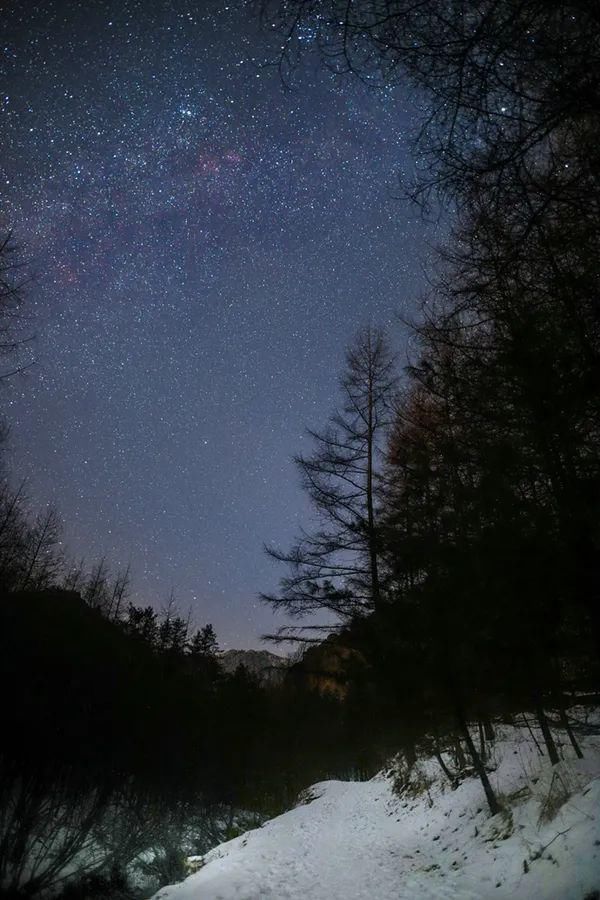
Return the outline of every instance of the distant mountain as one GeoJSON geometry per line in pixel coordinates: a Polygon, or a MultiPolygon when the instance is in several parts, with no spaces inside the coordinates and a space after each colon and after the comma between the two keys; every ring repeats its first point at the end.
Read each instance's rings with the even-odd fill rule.
{"type": "Polygon", "coordinates": [[[239,666],[243,666],[248,672],[264,681],[281,681],[284,671],[290,664],[290,660],[267,651],[249,650],[238,650],[232,649],[219,654],[218,659],[221,666],[228,674],[233,674],[239,666]]]}

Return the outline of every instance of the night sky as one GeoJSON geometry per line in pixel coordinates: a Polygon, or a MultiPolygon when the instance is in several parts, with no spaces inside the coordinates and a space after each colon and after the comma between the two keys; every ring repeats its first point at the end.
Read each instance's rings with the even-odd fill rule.
{"type": "Polygon", "coordinates": [[[388,327],[402,352],[396,314],[413,308],[431,235],[417,210],[398,199],[398,176],[411,174],[410,141],[420,115],[418,101],[401,87],[376,92],[356,80],[339,80],[309,59],[286,90],[276,69],[261,66],[267,48],[251,10],[235,2],[51,2],[3,4],[1,73],[3,225],[12,227],[34,274],[26,302],[36,336],[33,368],[4,387],[2,401],[11,425],[9,465],[14,481],[27,476],[32,507],[53,501],[65,520],[65,541],[71,557],[106,558],[113,567],[131,562],[136,600],[161,605],[173,589],[183,612],[191,607],[196,624],[212,621],[223,646],[259,646],[259,635],[277,625],[272,612],[257,601],[258,591],[273,589],[281,572],[262,552],[264,542],[287,546],[309,514],[290,456],[308,449],[303,427],[322,425],[336,400],[336,383],[347,342],[367,322],[388,327]]]}

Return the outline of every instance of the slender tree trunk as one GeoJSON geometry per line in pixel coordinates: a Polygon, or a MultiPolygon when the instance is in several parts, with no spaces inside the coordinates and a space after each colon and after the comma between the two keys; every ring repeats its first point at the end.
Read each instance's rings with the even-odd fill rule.
{"type": "Polygon", "coordinates": [[[436,741],[434,750],[434,754],[443,772],[453,787],[457,786],[456,785],[456,778],[452,774],[446,765],[444,761],[437,741],[436,741]]]}
{"type": "Polygon", "coordinates": [[[543,709],[540,703],[538,703],[535,708],[536,717],[540,726],[551,764],[556,765],[560,760],[559,754],[546,717],[543,709]]]}
{"type": "Polygon", "coordinates": [[[491,784],[481,757],[477,750],[473,741],[464,715],[460,709],[456,711],[457,722],[461,733],[464,738],[476,772],[482,784],[491,814],[495,815],[500,812],[501,808],[491,784]]]}
{"type": "Polygon", "coordinates": [[[544,756],[544,751],[542,747],[537,739],[524,712],[523,715],[523,719],[525,724],[528,729],[540,756],[544,756]]]}
{"type": "Polygon", "coordinates": [[[29,583],[36,564],[41,551],[45,535],[43,533],[38,540],[33,551],[28,568],[20,585],[20,590],[26,590],[29,583]]]}
{"type": "Polygon", "coordinates": [[[558,696],[559,719],[569,738],[570,743],[579,759],[583,759],[584,755],[576,739],[568,718],[562,696],[558,696]]]}
{"type": "Polygon", "coordinates": [[[25,485],[25,481],[22,481],[17,491],[12,496],[9,504],[5,513],[4,519],[0,525],[0,536],[3,534],[10,522],[16,507],[21,500],[22,495],[25,485]]]}
{"type": "Polygon", "coordinates": [[[462,771],[466,768],[466,761],[461,743],[460,738],[456,738],[455,743],[455,752],[457,763],[458,768],[462,771]]]}
{"type": "Polygon", "coordinates": [[[480,756],[484,764],[487,758],[484,731],[483,724],[480,720],[478,723],[478,728],[480,748],[480,756]]]}
{"type": "Polygon", "coordinates": [[[380,604],[380,591],[378,565],[378,555],[377,538],[375,529],[373,469],[374,463],[374,443],[373,408],[374,404],[372,380],[369,384],[368,411],[367,462],[367,488],[366,492],[369,554],[372,598],[374,609],[378,608],[380,604]]]}

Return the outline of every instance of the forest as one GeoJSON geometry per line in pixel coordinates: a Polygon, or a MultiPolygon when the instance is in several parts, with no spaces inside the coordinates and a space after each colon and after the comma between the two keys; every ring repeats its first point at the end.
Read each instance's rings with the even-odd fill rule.
{"type": "MultiPolygon", "coordinates": [[[[56,510],[31,514],[25,488],[4,471],[0,499],[0,667],[4,691],[0,794],[0,881],[2,897],[140,897],[186,875],[185,860],[291,807],[302,790],[325,778],[368,779],[399,753],[408,765],[433,753],[452,785],[474,771],[492,816],[503,808],[486,766],[498,722],[540,733],[539,753],[558,765],[562,738],[581,757],[580,724],[572,709],[600,702],[600,8],[583,0],[423,0],[267,0],[251,9],[263,21],[266,45],[284,78],[292,81],[307,52],[307,32],[323,66],[379,86],[404,79],[427,98],[427,115],[414,143],[417,179],[401,186],[426,215],[447,214],[452,222],[414,316],[390,328],[367,323],[348,347],[331,418],[307,432],[311,448],[295,457],[296,469],[314,514],[291,547],[266,547],[282,576],[279,590],[261,597],[290,622],[269,637],[293,656],[281,679],[265,682],[242,668],[229,675],[220,667],[218,637],[210,623],[194,629],[173,602],[161,610],[131,601],[130,572],[69,563],[56,510]],[[334,671],[318,648],[333,647],[334,671]]],[[[0,345],[8,370],[18,370],[19,318],[33,291],[18,260],[28,236],[6,233],[0,248],[0,345]]]]}

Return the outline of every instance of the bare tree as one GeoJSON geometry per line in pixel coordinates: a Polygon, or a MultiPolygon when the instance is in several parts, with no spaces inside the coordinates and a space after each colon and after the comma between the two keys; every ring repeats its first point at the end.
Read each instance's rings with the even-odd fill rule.
{"type": "MultiPolygon", "coordinates": [[[[257,0],[269,34],[276,36],[274,54],[286,79],[302,57],[310,40],[318,47],[327,66],[338,72],[351,72],[373,84],[407,81],[424,92],[427,113],[417,140],[421,175],[415,192],[422,197],[434,187],[464,203],[474,185],[485,183],[490,205],[517,173],[531,181],[542,166],[557,173],[572,175],[567,168],[574,138],[597,130],[600,105],[600,44],[598,40],[600,13],[597,4],[582,0],[462,0],[450,3],[425,0],[257,0]]],[[[588,169],[597,165],[595,142],[589,142],[588,169]]]]}
{"type": "Polygon", "coordinates": [[[83,557],[78,560],[70,564],[65,573],[62,584],[63,588],[70,591],[78,591],[82,590],[86,579],[85,568],[85,560],[83,557]]]}
{"type": "Polygon", "coordinates": [[[130,563],[124,570],[117,573],[114,580],[109,604],[107,613],[108,617],[116,621],[119,620],[124,610],[124,606],[129,597],[131,580],[130,575],[130,563]]]}
{"type": "Polygon", "coordinates": [[[0,487],[0,584],[3,590],[11,590],[15,588],[22,573],[22,566],[27,538],[28,528],[24,509],[25,497],[25,482],[21,482],[20,486],[14,491],[5,480],[0,487]]]}
{"type": "Polygon", "coordinates": [[[108,584],[109,574],[106,558],[102,557],[94,566],[86,580],[83,590],[83,598],[88,605],[103,612],[107,611],[110,601],[110,596],[108,584]]]}
{"type": "Polygon", "coordinates": [[[31,336],[24,334],[24,319],[22,309],[23,294],[26,278],[22,277],[23,265],[18,257],[16,245],[13,240],[12,232],[9,231],[0,236],[0,358],[6,362],[5,370],[0,372],[0,380],[7,378],[29,367],[32,362],[26,362],[20,357],[20,353],[32,340],[31,336]]]}
{"type": "Polygon", "coordinates": [[[49,586],[54,583],[62,567],[63,559],[61,544],[62,524],[56,510],[52,507],[48,507],[46,511],[38,515],[33,526],[29,532],[26,543],[22,577],[19,586],[22,590],[28,589],[41,589],[49,586]]]}

